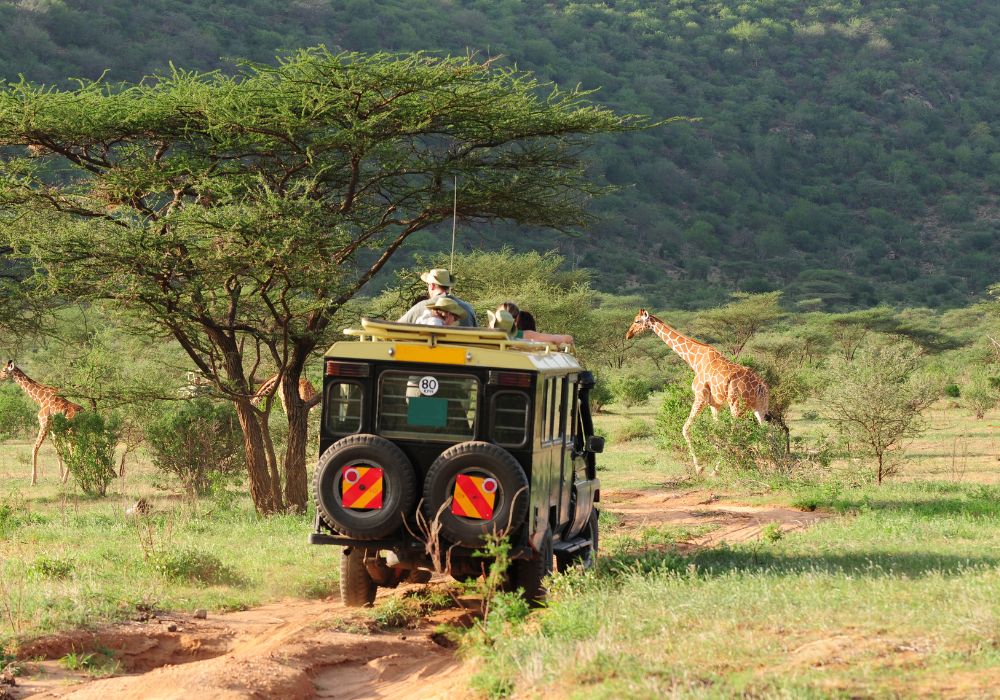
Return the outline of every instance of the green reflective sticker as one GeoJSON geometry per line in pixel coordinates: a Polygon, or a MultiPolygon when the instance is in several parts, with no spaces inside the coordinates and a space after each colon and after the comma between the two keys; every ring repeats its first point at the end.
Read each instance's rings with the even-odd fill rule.
{"type": "Polygon", "coordinates": [[[430,397],[412,397],[408,399],[407,422],[410,426],[423,426],[435,428],[442,428],[446,426],[448,404],[447,399],[430,397]]]}

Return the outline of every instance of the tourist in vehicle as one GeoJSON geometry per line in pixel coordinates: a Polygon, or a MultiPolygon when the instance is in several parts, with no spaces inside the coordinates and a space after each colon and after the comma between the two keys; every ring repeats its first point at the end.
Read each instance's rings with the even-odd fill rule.
{"type": "Polygon", "coordinates": [[[541,333],[534,330],[521,330],[516,327],[516,316],[511,313],[511,309],[520,314],[518,307],[512,302],[508,301],[501,304],[495,312],[489,312],[489,328],[503,330],[512,339],[522,339],[531,341],[551,343],[559,345],[571,345],[575,342],[571,334],[555,334],[541,333]]]}
{"type": "MultiPolygon", "coordinates": [[[[442,268],[435,268],[421,275],[420,279],[426,283],[428,295],[431,301],[440,296],[451,298],[464,310],[465,314],[458,325],[466,327],[474,327],[478,324],[473,308],[466,302],[452,295],[451,291],[454,286],[454,278],[448,269],[442,268]]],[[[399,318],[397,322],[406,323],[418,323],[427,311],[426,302],[418,302],[399,318]]]]}
{"type": "Polygon", "coordinates": [[[460,326],[467,315],[466,310],[453,298],[442,295],[422,303],[426,313],[418,319],[417,323],[436,326],[460,326]]]}

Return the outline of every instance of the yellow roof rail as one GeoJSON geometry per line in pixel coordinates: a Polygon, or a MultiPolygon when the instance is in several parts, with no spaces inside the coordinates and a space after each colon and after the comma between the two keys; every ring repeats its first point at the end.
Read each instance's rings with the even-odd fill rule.
{"type": "Polygon", "coordinates": [[[370,342],[392,341],[399,342],[424,343],[431,347],[439,345],[469,345],[494,348],[501,350],[515,350],[531,352],[550,352],[569,351],[569,347],[549,343],[509,338],[505,332],[501,330],[477,327],[471,328],[434,326],[393,322],[380,319],[361,318],[362,329],[344,329],[343,334],[358,337],[361,341],[370,342]]]}

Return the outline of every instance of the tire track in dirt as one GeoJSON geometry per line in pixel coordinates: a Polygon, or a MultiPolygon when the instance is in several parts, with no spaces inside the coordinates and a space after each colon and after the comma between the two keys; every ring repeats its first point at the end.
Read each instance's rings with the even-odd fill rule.
{"type": "MultiPolygon", "coordinates": [[[[359,613],[331,600],[314,601],[290,600],[245,611],[207,616],[206,620],[183,614],[160,614],[145,622],[134,622],[40,638],[22,646],[19,653],[28,671],[11,690],[14,698],[86,700],[170,700],[193,697],[226,700],[279,697],[290,700],[315,698],[411,700],[417,688],[421,699],[466,697],[472,670],[438,642],[432,628],[439,622],[458,622],[468,611],[458,608],[437,613],[433,621],[425,619],[419,629],[367,634],[346,632],[359,613]],[[97,649],[112,650],[126,675],[94,680],[82,672],[66,670],[57,660],[72,652],[79,654],[97,649]]],[[[726,503],[706,490],[603,491],[602,506],[621,520],[618,532],[658,525],[716,525],[714,531],[681,544],[685,549],[755,539],[770,522],[787,531],[805,528],[824,516],[777,506],[749,506],[726,503]]],[[[380,591],[380,599],[424,587],[412,585],[380,591]]]]}

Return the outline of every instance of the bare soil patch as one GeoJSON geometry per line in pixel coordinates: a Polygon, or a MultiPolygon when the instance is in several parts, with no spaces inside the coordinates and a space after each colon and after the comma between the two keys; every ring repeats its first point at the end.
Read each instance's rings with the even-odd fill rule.
{"type": "Polygon", "coordinates": [[[639,530],[645,527],[661,525],[714,525],[712,532],[682,543],[685,548],[714,546],[724,542],[733,543],[749,541],[759,538],[765,527],[772,523],[785,532],[805,528],[824,518],[825,514],[772,505],[762,506],[741,505],[728,502],[722,497],[704,489],[693,489],[682,491],[616,491],[612,490],[602,491],[602,506],[620,519],[624,530],[639,530]]]}

